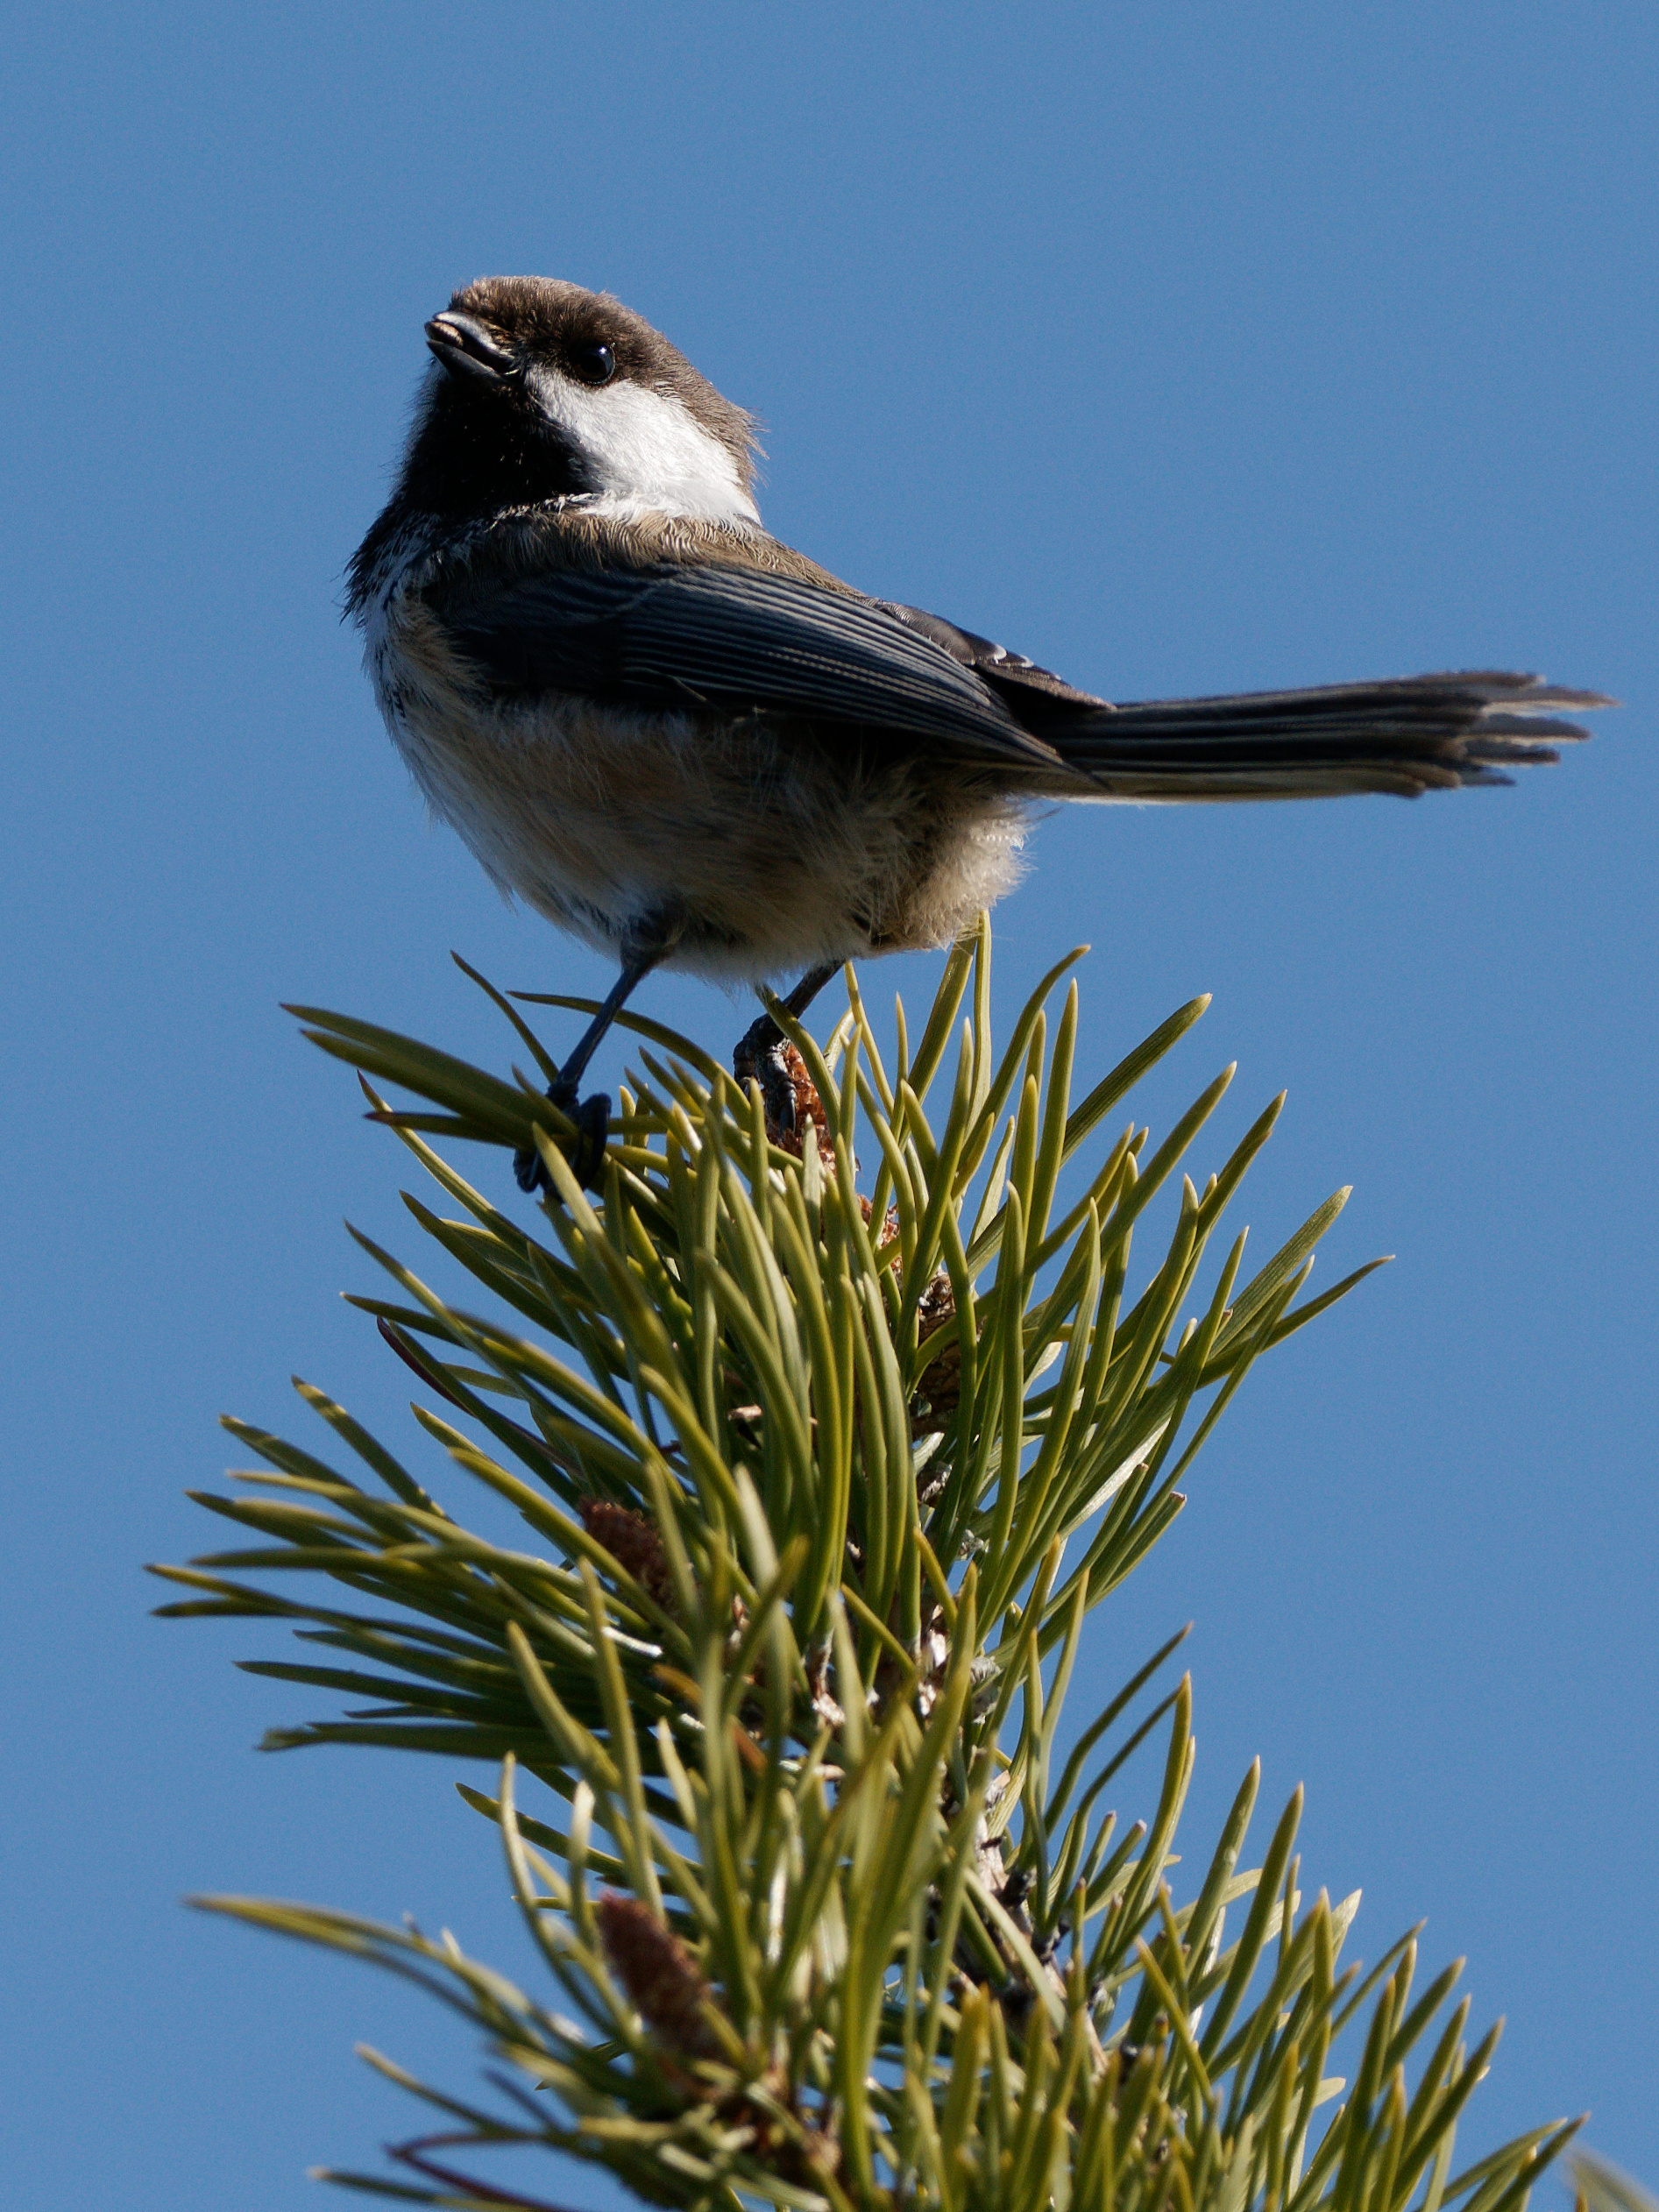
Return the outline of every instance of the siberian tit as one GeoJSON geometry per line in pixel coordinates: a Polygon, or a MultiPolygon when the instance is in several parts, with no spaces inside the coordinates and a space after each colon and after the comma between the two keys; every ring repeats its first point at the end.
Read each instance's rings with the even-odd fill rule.
{"type": "Polygon", "coordinates": [[[470,284],[424,326],[433,358],[395,492],[352,559],[348,606],[365,634],[367,667],[392,737],[436,812],[455,826],[499,886],[620,962],[618,983],[565,1063],[553,1096],[578,1117],[585,1175],[602,1153],[606,1102],[577,1109],[577,1085],[600,1037],[640,979],[658,964],[754,982],[799,970],[792,1012],[847,959],[945,944],[1015,882],[1025,823],[1039,802],[1237,800],[1424,791],[1506,781],[1502,769],[1556,760],[1549,741],[1586,734],[1555,712],[1610,703],[1516,673],[1465,673],[1190,700],[1115,705],[937,616],[861,593],[765,532],[754,498],[753,424],[655,330],[610,296],[547,279],[503,277],[470,284]]]}

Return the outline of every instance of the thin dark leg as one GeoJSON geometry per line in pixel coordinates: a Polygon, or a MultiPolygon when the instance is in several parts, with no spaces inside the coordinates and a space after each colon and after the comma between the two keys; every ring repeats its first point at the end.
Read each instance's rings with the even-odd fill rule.
{"type": "MultiPolygon", "coordinates": [[[[769,1011],[762,1015],[739,1041],[733,1056],[733,1069],[741,1084],[752,1080],[759,1081],[769,1117],[775,1126],[792,1133],[796,1121],[795,1089],[782,1057],[783,1035],[769,1011]]],[[[833,961],[810,969],[780,1003],[798,1020],[820,990],[839,970],[840,963],[833,961]]]]}
{"type": "MultiPolygon", "coordinates": [[[[602,1165],[611,1104],[607,1095],[599,1093],[578,1103],[578,1085],[592,1056],[635,989],[670,950],[670,943],[656,942],[648,949],[635,948],[627,953],[617,981],[569,1055],[546,1095],[577,1123],[578,1136],[571,1165],[580,1186],[593,1188],[602,1165]]],[[[538,1152],[527,1146],[514,1155],[514,1173],[521,1188],[528,1193],[548,1184],[546,1169],[538,1152]]]]}
{"type": "Polygon", "coordinates": [[[840,969],[842,962],[827,962],[808,970],[781,1002],[791,1017],[798,1020],[824,987],[840,969]]]}
{"type": "Polygon", "coordinates": [[[663,950],[656,947],[645,954],[635,953],[626,957],[618,979],[563,1064],[557,1080],[558,1090],[574,1095],[593,1053],[635,988],[660,961],[663,950]]]}

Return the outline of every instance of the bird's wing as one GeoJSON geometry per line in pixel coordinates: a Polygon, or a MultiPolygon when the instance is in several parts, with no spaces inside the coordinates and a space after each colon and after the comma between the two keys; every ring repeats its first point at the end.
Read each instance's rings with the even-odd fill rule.
{"type": "Polygon", "coordinates": [[[436,577],[424,596],[457,647],[499,690],[526,694],[554,691],[616,703],[805,715],[821,724],[906,735],[1007,766],[1027,788],[1063,796],[1188,800],[1318,796],[1369,790],[1413,794],[1429,788],[1505,780],[1504,769],[1555,759],[1551,743],[1587,734],[1557,710],[1594,708],[1610,701],[1506,671],[1464,672],[1289,691],[1115,705],[1072,686],[1024,658],[925,611],[873,600],[805,575],[724,561],[607,567],[549,565],[528,573],[436,577]]]}
{"type": "Polygon", "coordinates": [[[1052,747],[1026,729],[975,666],[912,620],[877,602],[791,575],[727,563],[663,563],[640,568],[549,568],[517,579],[491,578],[488,590],[439,578],[423,596],[459,652],[480,668],[497,689],[524,694],[555,691],[641,705],[786,713],[939,741],[988,758],[1053,769],[1060,764],[1052,747]]]}
{"type": "Polygon", "coordinates": [[[897,603],[880,602],[887,613],[932,642],[963,666],[973,670],[1009,705],[1017,716],[1044,718],[1050,713],[1069,709],[1106,708],[1106,700],[1075,687],[1031,660],[925,610],[897,603]]]}

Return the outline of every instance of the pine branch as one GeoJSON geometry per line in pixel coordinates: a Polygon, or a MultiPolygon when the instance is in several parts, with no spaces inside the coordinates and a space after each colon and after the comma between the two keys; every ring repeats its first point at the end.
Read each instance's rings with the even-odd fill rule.
{"type": "MultiPolygon", "coordinates": [[[[786,1017],[798,1121],[790,1133],[687,1039],[624,1015],[642,1048],[595,1198],[578,1188],[560,1149],[571,1130],[536,1090],[346,1017],[301,1009],[315,1042],[358,1069],[370,1100],[458,1214],[407,1201],[422,1236],[475,1287],[464,1304],[365,1237],[393,1294],[358,1300],[433,1402],[415,1414],[451,1467],[510,1503],[528,1531],[521,1550],[486,1540],[329,1397],[301,1385],[351,1471],[240,1422],[228,1425],[262,1462],[245,1494],[202,1499],[245,1540],[161,1574],[188,1592],[167,1613],[285,1619],[332,1661],[256,1660],[252,1670],[363,1704],[269,1733],[266,1744],[365,1743],[493,1762],[500,1791],[462,1794],[496,1828],[536,1962],[536,1996],[441,1940],[312,1908],[222,1897],[203,1904],[409,1977],[464,2017],[495,2058],[491,2102],[467,2104],[370,2056],[443,2122],[393,2152],[406,2178],[333,2174],[352,2188],[434,2205],[543,2203],[467,2175],[471,2154],[515,2145],[591,2161],[656,2203],[1024,2212],[1081,2203],[1121,2212],[1508,2211],[1571,2127],[1543,2129],[1452,2176],[1455,2130],[1497,2033],[1469,2051],[1450,1971],[1414,2003],[1411,1939],[1365,1979],[1338,1964],[1357,1904],[1301,1897],[1293,1798],[1256,1869],[1239,1868],[1258,1794],[1253,1771],[1187,1902],[1172,1889],[1175,1836],[1194,1761],[1189,1682],[1166,1688],[1166,1645],[1053,1768],[1085,1621],[1173,1524],[1194,1457],[1254,1364],[1368,1273],[1297,1303],[1340,1192],[1245,1280],[1242,1232],[1214,1263],[1210,1244],[1280,1111],[1273,1101],[1213,1174],[1185,1168],[1232,1074],[1212,1081],[1159,1144],[1133,1121],[1109,1142],[1106,1120],[1204,1010],[1185,1007],[1078,1104],[1069,1095],[1080,1003],[1060,964],[993,1050],[986,926],[951,955],[916,1051],[886,1066],[860,994],[822,1045],[786,1017]],[[430,1137],[540,1151],[552,1188],[532,1235],[432,1149],[430,1137]],[[1138,1746],[1166,1729],[1162,1789],[1123,1833],[1101,1797],[1138,1746]],[[1163,1188],[1179,1198],[1168,1242],[1148,1271],[1132,1248],[1163,1188]]],[[[486,983],[542,1070],[551,1065],[522,1018],[486,983]]]]}

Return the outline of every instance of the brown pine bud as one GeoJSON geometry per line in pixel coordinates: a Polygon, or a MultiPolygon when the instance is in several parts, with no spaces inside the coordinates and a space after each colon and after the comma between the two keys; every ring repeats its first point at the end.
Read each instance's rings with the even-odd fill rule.
{"type": "Polygon", "coordinates": [[[599,1896],[594,1910],[606,1959],[634,2006],[654,2034],[671,2052],[689,2060],[717,2057],[720,2046],[703,2011],[713,1993],[686,1946],[640,1900],[606,1891],[599,1896]]]}
{"type": "Polygon", "coordinates": [[[766,1132],[769,1142],[798,1159],[804,1157],[806,1126],[810,1120],[815,1132],[820,1161],[828,1173],[834,1173],[833,1144],[827,1132],[828,1116],[820,1095],[798,1050],[786,1040],[779,1046],[777,1054],[792,1104],[792,1123],[775,1112],[775,1106],[783,1104],[782,1098],[767,1100],[766,1132]]]}
{"type": "MultiPolygon", "coordinates": [[[[952,1336],[922,1372],[911,1404],[913,1432],[919,1436],[946,1429],[961,1404],[961,1348],[959,1336],[952,1336]]],[[[955,1294],[947,1273],[934,1274],[924,1289],[918,1304],[918,1338],[922,1344],[953,1319],[956,1311],[955,1294]]]]}
{"type": "Polygon", "coordinates": [[[658,1531],[653,1521],[638,1511],[607,1500],[591,1499],[581,1501],[580,1516],[586,1529],[666,1613],[677,1613],[672,1572],[658,1531]]]}

